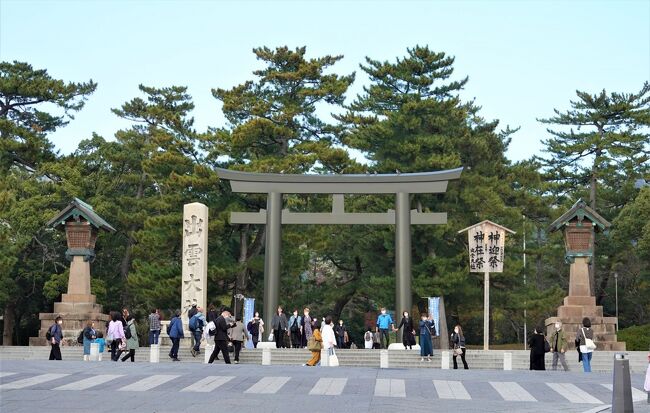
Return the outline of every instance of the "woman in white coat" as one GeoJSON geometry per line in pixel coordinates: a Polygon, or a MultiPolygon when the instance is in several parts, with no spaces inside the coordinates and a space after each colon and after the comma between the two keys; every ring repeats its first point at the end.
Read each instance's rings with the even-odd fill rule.
{"type": "Polygon", "coordinates": [[[322,344],[323,348],[328,350],[327,354],[332,356],[333,352],[333,347],[335,346],[336,342],[335,334],[333,329],[331,316],[326,316],[321,333],[322,337],[322,344]]]}

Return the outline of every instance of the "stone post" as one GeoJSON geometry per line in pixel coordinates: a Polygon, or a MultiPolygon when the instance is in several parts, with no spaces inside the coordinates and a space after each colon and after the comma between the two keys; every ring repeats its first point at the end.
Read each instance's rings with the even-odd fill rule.
{"type": "MultiPolygon", "coordinates": [[[[208,208],[204,204],[198,203],[184,204],[183,215],[182,287],[181,302],[183,324],[186,329],[188,325],[187,311],[194,304],[205,308],[207,304],[208,225],[208,208]]],[[[185,335],[189,337],[189,330],[185,335]]]]}

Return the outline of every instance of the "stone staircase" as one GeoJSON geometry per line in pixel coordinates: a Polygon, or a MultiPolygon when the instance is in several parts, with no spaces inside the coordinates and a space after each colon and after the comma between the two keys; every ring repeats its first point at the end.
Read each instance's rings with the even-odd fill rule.
{"type": "MultiPolygon", "coordinates": [[[[466,359],[470,369],[480,369],[503,370],[504,353],[512,353],[512,370],[529,370],[529,352],[522,350],[493,350],[489,351],[477,350],[467,350],[466,359]]],[[[396,369],[427,368],[441,369],[441,352],[436,350],[431,362],[420,362],[419,350],[389,350],[388,355],[388,367],[396,369]]],[[[381,350],[337,350],[340,366],[380,368],[381,350]]],[[[48,360],[49,346],[0,346],[0,371],[2,360],[48,360]]],[[[271,365],[302,365],[311,358],[310,352],[304,349],[271,349],[271,365]]],[[[596,372],[612,372],[614,352],[596,351],[592,360],[592,370],[596,372]]],[[[634,373],[645,373],[648,365],[647,352],[627,352],[630,363],[630,370],[634,373]]],[[[240,354],[240,363],[245,364],[262,364],[262,349],[244,349],[240,354]]],[[[82,346],[63,346],[62,354],[63,360],[82,360],[82,346]]],[[[179,349],[179,358],[181,362],[204,363],[204,353],[193,358],[188,347],[179,349]]],[[[581,371],[582,367],[577,361],[577,352],[571,351],[566,355],[571,371],[581,371]]],[[[149,347],[141,347],[136,353],[136,362],[149,362],[149,347]]],[[[169,347],[160,347],[160,363],[170,363],[172,359],[168,358],[169,347]]],[[[546,369],[551,369],[552,357],[549,353],[546,357],[546,369]]],[[[110,353],[104,352],[103,362],[110,361],[110,353]]],[[[451,353],[449,351],[449,367],[453,368],[451,353]]],[[[460,369],[464,368],[459,356],[457,360],[460,369]]]]}

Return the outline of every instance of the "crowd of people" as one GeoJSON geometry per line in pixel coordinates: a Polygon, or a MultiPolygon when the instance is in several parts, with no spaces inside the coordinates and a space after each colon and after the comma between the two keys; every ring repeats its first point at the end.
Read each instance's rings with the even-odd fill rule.
{"type": "MultiPolygon", "coordinates": [[[[201,341],[214,346],[207,363],[213,363],[221,353],[225,363],[230,364],[230,353],[234,354],[234,363],[239,363],[240,351],[249,338],[256,349],[266,331],[265,323],[257,311],[247,324],[243,324],[241,316],[233,317],[228,307],[221,307],[218,311],[214,305],[210,305],[206,313],[201,306],[193,305],[187,312],[188,327],[190,334],[190,351],[193,357],[201,355],[201,341]]],[[[312,358],[305,364],[310,366],[317,365],[320,360],[320,350],[325,349],[332,353],[334,348],[355,348],[344,320],[340,319],[335,323],[330,316],[319,318],[311,314],[309,308],[305,307],[300,315],[296,307],[288,318],[281,305],[271,319],[268,329],[268,341],[274,342],[276,348],[305,348],[312,351],[312,358]]],[[[126,307],[120,312],[112,312],[103,332],[91,320],[80,334],[79,343],[83,345],[84,360],[89,360],[91,343],[98,343],[100,360],[105,347],[109,349],[112,361],[135,361],[135,354],[139,346],[138,334],[135,321],[126,307]]],[[[390,343],[390,332],[402,331],[402,343],[405,349],[412,349],[419,334],[421,360],[430,362],[433,355],[432,337],[436,336],[435,322],[424,312],[418,322],[414,321],[406,310],[403,314],[400,322],[397,326],[384,307],[382,308],[374,326],[369,326],[364,336],[364,348],[369,349],[387,349],[390,343]]],[[[181,341],[185,336],[181,311],[177,310],[167,325],[166,332],[172,344],[168,356],[174,361],[180,361],[178,354],[181,341]]],[[[161,311],[153,308],[147,318],[149,345],[158,345],[163,321],[161,311]]],[[[62,340],[61,318],[59,316],[48,332],[48,340],[52,346],[50,356],[52,360],[61,360],[60,344],[62,340]]],[[[468,366],[465,357],[465,341],[461,327],[457,325],[452,336],[454,368],[457,368],[456,356],[460,356],[466,370],[468,366]]]]}
{"type": "MultiPolygon", "coordinates": [[[[562,323],[559,319],[554,325],[554,330],[549,339],[545,333],[544,325],[537,326],[528,341],[528,345],[530,350],[530,370],[545,370],[545,359],[546,353],[552,353],[552,369],[557,370],[559,361],[565,371],[569,371],[569,367],[566,360],[566,353],[568,349],[568,344],[562,323]]],[[[582,321],[582,326],[577,330],[574,344],[578,354],[578,362],[582,363],[584,372],[591,372],[591,362],[593,353],[596,349],[596,345],[594,341],[594,333],[591,327],[591,320],[586,316],[582,321]]]]}

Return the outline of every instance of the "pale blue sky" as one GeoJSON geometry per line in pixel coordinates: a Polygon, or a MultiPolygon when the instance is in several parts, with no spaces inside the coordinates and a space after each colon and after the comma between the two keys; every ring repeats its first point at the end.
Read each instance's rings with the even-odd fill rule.
{"type": "Polygon", "coordinates": [[[226,126],[217,101],[211,96],[210,88],[229,88],[253,77],[251,72],[260,66],[251,51],[255,46],[307,46],[308,55],[343,54],[345,58],[333,68],[340,75],[357,71],[357,79],[347,96],[354,97],[366,80],[357,68],[366,56],[385,61],[405,54],[406,48],[419,44],[456,56],[456,78],[470,76],[462,98],[476,98],[486,119],[500,119],[502,128],[520,126],[507,155],[514,160],[527,158],[541,150],[540,140],[548,136],[536,118],[551,116],[553,108],[566,109],[577,88],[594,93],[602,90],[636,93],[650,76],[650,1],[328,1],[235,1],[22,1],[0,0],[0,59],[25,61],[37,68],[45,68],[55,77],[71,81],[95,80],[100,86],[74,121],[51,137],[63,154],[73,151],[80,140],[90,137],[93,131],[109,139],[126,124],[109,111],[137,95],[139,82],[150,86],[186,85],[194,99],[197,130],[203,130],[208,126],[226,126]]]}

